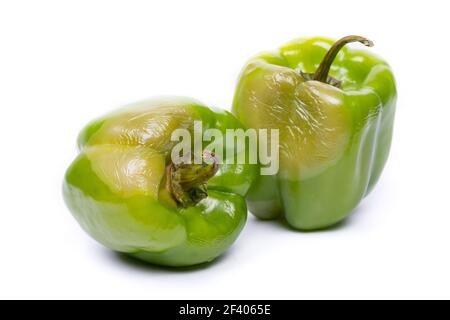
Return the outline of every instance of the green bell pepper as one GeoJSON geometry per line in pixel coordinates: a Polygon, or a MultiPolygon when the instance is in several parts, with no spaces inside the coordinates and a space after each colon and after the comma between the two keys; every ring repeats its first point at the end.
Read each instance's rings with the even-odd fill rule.
{"type": "Polygon", "coordinates": [[[240,124],[230,112],[213,110],[194,100],[183,98],[159,98],[129,105],[90,123],[82,131],[78,140],[80,153],[67,171],[63,186],[64,197],[67,205],[83,229],[100,243],[116,251],[125,253],[151,263],[169,266],[188,266],[210,261],[222,254],[237,238],[246,221],[247,210],[244,198],[251,184],[254,174],[254,167],[243,164],[219,164],[211,153],[203,151],[201,164],[184,162],[177,164],[172,163],[170,153],[176,142],[171,141],[171,134],[176,129],[184,128],[192,132],[194,121],[202,121],[204,129],[215,128],[224,133],[226,129],[241,128],[240,124]]]}
{"type": "Polygon", "coordinates": [[[279,172],[275,175],[257,177],[247,197],[250,212],[262,219],[272,219],[283,216],[292,228],[307,230],[326,228],[343,220],[373,188],[379,178],[387,159],[391,144],[397,93],[394,77],[388,64],[380,58],[361,50],[351,50],[343,46],[348,43],[357,41],[371,47],[373,42],[358,36],[348,36],[336,42],[325,38],[300,39],[290,42],[277,51],[264,53],[251,59],[243,69],[236,91],[233,104],[233,112],[245,127],[259,129],[279,129],[279,172]]]}

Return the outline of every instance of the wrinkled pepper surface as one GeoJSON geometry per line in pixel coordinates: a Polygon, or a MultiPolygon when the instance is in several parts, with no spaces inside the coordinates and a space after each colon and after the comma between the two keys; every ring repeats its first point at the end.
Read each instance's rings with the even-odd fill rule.
{"type": "Polygon", "coordinates": [[[276,51],[264,53],[251,59],[242,71],[233,102],[233,112],[246,127],[260,129],[279,129],[280,170],[277,175],[257,177],[248,197],[249,210],[258,217],[264,219],[274,219],[282,215],[290,226],[297,229],[309,230],[325,228],[335,224],[347,217],[363,198],[371,191],[378,180],[388,157],[391,144],[397,93],[394,77],[390,67],[384,60],[363,50],[355,50],[344,47],[347,43],[358,41],[367,46],[372,46],[372,42],[359,36],[348,36],[336,42],[325,38],[300,39],[288,43],[276,51]]]}
{"type": "Polygon", "coordinates": [[[85,231],[102,244],[116,251],[125,253],[151,263],[170,266],[188,266],[210,261],[222,254],[237,238],[246,221],[247,210],[244,198],[251,184],[254,168],[241,164],[227,165],[218,163],[212,154],[206,151],[201,154],[205,161],[200,164],[188,163],[173,164],[170,154],[175,142],[171,140],[171,134],[176,129],[184,128],[192,132],[194,121],[202,121],[204,129],[215,128],[223,132],[227,129],[240,128],[240,124],[230,112],[213,110],[194,100],[183,98],[159,98],[129,105],[92,122],[82,130],[78,142],[80,153],[66,172],[63,188],[65,201],[76,219],[85,231]]]}

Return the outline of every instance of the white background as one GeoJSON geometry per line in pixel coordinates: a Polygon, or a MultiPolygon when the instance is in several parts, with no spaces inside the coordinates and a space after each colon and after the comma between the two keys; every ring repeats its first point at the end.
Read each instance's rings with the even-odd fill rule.
{"type": "Polygon", "coordinates": [[[0,1],[0,196],[0,298],[284,298],[450,298],[450,231],[449,148],[450,90],[448,1],[252,1],[170,1],[83,1],[35,1],[0,1]],[[238,72],[248,58],[263,50],[274,49],[295,37],[321,35],[337,38],[349,34],[365,35],[376,43],[373,50],[389,61],[397,77],[399,95],[395,134],[391,156],[377,188],[344,224],[332,230],[313,233],[294,232],[276,223],[258,221],[250,216],[246,227],[236,243],[223,258],[206,267],[181,271],[168,270],[126,261],[93,241],[81,230],[64,205],[61,194],[63,172],[76,155],[75,140],[79,130],[89,120],[121,105],[155,95],[168,94],[192,96],[212,106],[230,108],[238,72]]]}

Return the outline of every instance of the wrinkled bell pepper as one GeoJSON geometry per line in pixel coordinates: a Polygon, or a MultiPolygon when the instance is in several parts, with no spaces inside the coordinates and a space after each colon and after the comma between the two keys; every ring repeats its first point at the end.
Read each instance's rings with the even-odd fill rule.
{"type": "Polygon", "coordinates": [[[390,67],[384,60],[366,51],[349,49],[344,45],[357,41],[367,46],[372,46],[372,42],[360,36],[348,36],[336,42],[325,38],[314,38],[293,40],[276,51],[261,54],[251,59],[243,69],[236,90],[233,105],[233,112],[245,127],[259,129],[279,129],[279,172],[275,175],[258,177],[251,188],[248,198],[249,210],[260,219],[272,219],[283,217],[292,228],[304,230],[311,230],[329,227],[343,220],[373,188],[379,179],[388,157],[391,144],[397,94],[394,77],[390,67]]]}
{"type": "Polygon", "coordinates": [[[176,129],[184,128],[192,132],[194,121],[202,121],[204,129],[215,128],[224,133],[226,129],[241,128],[240,124],[230,112],[213,110],[194,100],[183,98],[159,98],[129,105],[88,124],[79,135],[78,144],[80,153],[66,172],[63,187],[64,198],[73,215],[84,230],[100,243],[112,249],[151,263],[168,266],[188,266],[210,261],[222,254],[237,238],[246,221],[247,211],[244,197],[249,189],[253,175],[253,167],[243,164],[219,164],[210,152],[203,151],[201,164],[189,163],[172,163],[170,155],[175,142],[171,140],[171,134],[176,129]]]}

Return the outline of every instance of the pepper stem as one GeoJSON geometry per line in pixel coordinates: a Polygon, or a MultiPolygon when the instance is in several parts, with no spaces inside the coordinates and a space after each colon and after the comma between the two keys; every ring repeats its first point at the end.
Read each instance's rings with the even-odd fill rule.
{"type": "Polygon", "coordinates": [[[334,43],[327,53],[313,76],[313,80],[324,82],[326,83],[328,78],[328,74],[330,70],[331,66],[339,51],[347,44],[354,42],[359,42],[369,47],[373,47],[373,42],[361,36],[352,35],[342,38],[334,43]]]}
{"type": "Polygon", "coordinates": [[[195,205],[200,201],[208,196],[207,191],[207,181],[217,173],[218,169],[218,162],[213,153],[204,150],[201,161],[195,161],[193,156],[187,161],[177,164],[171,163],[166,170],[167,177],[166,182],[166,188],[177,203],[179,205],[184,208],[195,205]]]}

